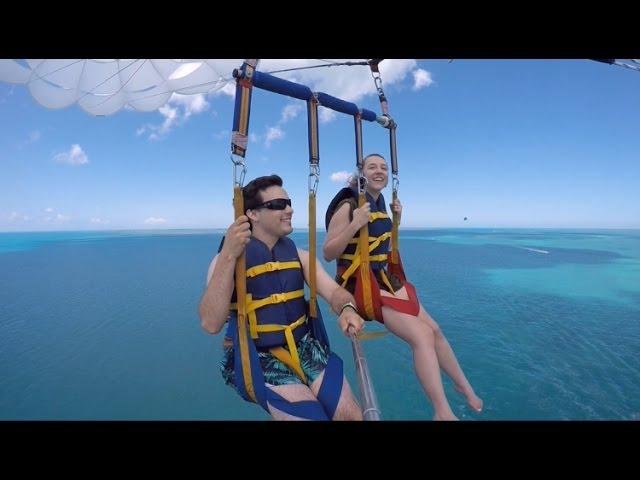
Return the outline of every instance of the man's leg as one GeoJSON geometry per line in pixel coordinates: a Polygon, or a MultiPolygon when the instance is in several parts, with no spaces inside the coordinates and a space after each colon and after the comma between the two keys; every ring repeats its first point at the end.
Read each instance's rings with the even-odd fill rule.
{"type": "MultiPolygon", "coordinates": [[[[316,397],[309,387],[303,384],[286,384],[276,386],[270,385],[266,388],[269,388],[282,397],[290,402],[311,401],[318,402],[318,407],[321,407],[316,397]]],[[[269,411],[274,420],[288,420],[292,421],[307,420],[307,419],[291,415],[280,410],[268,403],[269,411]]]]}
{"type": "MultiPolygon", "coordinates": [[[[343,375],[342,384],[342,389],[340,398],[334,415],[332,420],[363,420],[361,409],[357,402],[345,377],[343,375]]],[[[323,370],[317,378],[311,383],[311,391],[317,396],[321,386],[325,371],[323,370]]]]}

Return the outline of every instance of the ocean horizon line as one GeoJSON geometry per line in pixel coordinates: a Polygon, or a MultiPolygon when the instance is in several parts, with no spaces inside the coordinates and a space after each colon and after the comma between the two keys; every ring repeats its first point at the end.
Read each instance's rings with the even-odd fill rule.
{"type": "MultiPolygon", "coordinates": [[[[98,230],[86,229],[48,230],[0,230],[0,234],[25,234],[48,233],[106,233],[129,232],[151,233],[172,232],[201,232],[205,233],[212,232],[224,232],[229,227],[189,227],[187,228],[130,228],[96,229],[98,230]]],[[[527,230],[579,231],[609,231],[632,232],[640,232],[640,227],[635,228],[621,227],[535,227],[537,226],[526,227],[520,226],[516,227],[502,226],[498,227],[488,226],[460,227],[452,226],[414,226],[410,227],[399,227],[403,230],[409,231],[426,230],[462,230],[466,231],[483,230],[492,230],[501,231],[508,230],[512,231],[527,230]]],[[[294,227],[293,232],[299,232],[308,231],[306,227],[294,227]]],[[[315,232],[324,232],[325,228],[317,228],[315,232]]]]}

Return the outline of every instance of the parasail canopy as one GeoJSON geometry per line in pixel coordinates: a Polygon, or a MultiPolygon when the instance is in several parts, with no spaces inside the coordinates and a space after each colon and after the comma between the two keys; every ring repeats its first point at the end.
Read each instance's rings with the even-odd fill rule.
{"type": "Polygon", "coordinates": [[[140,111],[153,111],[164,105],[173,93],[186,94],[208,93],[218,90],[231,80],[232,69],[243,63],[241,59],[87,59],[29,59],[23,60],[1,59],[0,64],[0,81],[26,85],[34,99],[43,106],[53,109],[65,108],[77,102],[80,107],[92,115],[110,115],[127,106],[140,111]]]}

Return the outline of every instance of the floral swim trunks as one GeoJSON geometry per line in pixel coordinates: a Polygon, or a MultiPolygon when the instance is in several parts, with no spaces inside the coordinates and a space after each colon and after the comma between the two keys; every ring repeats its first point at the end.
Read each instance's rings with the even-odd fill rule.
{"type": "MultiPolygon", "coordinates": [[[[319,376],[326,367],[329,355],[328,349],[324,346],[308,332],[300,340],[297,345],[297,349],[302,369],[307,377],[310,384],[319,376]]],[[[258,351],[258,356],[263,372],[265,383],[273,386],[291,384],[303,384],[302,380],[298,377],[292,369],[272,355],[269,351],[258,351]]],[[[225,383],[237,390],[234,383],[234,350],[232,346],[226,346],[220,366],[222,375],[225,383]]],[[[288,350],[287,346],[283,347],[288,350]]]]}

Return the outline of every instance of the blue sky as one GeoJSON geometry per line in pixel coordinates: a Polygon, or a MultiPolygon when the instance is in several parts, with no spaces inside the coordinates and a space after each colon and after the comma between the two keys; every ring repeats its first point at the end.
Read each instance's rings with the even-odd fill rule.
{"type": "MultiPolygon", "coordinates": [[[[404,206],[403,227],[640,228],[640,73],[588,60],[397,60],[389,61],[381,77],[397,127],[401,199],[404,206]]],[[[159,112],[141,112],[125,109],[106,117],[95,117],[75,106],[52,111],[36,103],[25,86],[0,82],[0,231],[75,230],[163,228],[224,228],[232,221],[232,170],[228,152],[234,104],[229,90],[174,99],[159,112]]],[[[252,135],[247,154],[248,178],[273,173],[281,174],[294,205],[294,227],[306,229],[308,160],[305,103],[260,90],[254,90],[250,128],[252,135]]],[[[325,207],[343,182],[331,180],[353,170],[355,159],[352,117],[323,113],[320,128],[321,181],[318,194],[318,226],[322,226],[325,207]]],[[[367,67],[334,67],[287,75],[291,79],[309,84],[312,88],[355,101],[359,106],[379,112],[379,105],[367,67]]],[[[364,152],[388,153],[388,131],[364,121],[364,152]]],[[[322,63],[319,61],[289,61],[292,66],[322,63]]]]}

